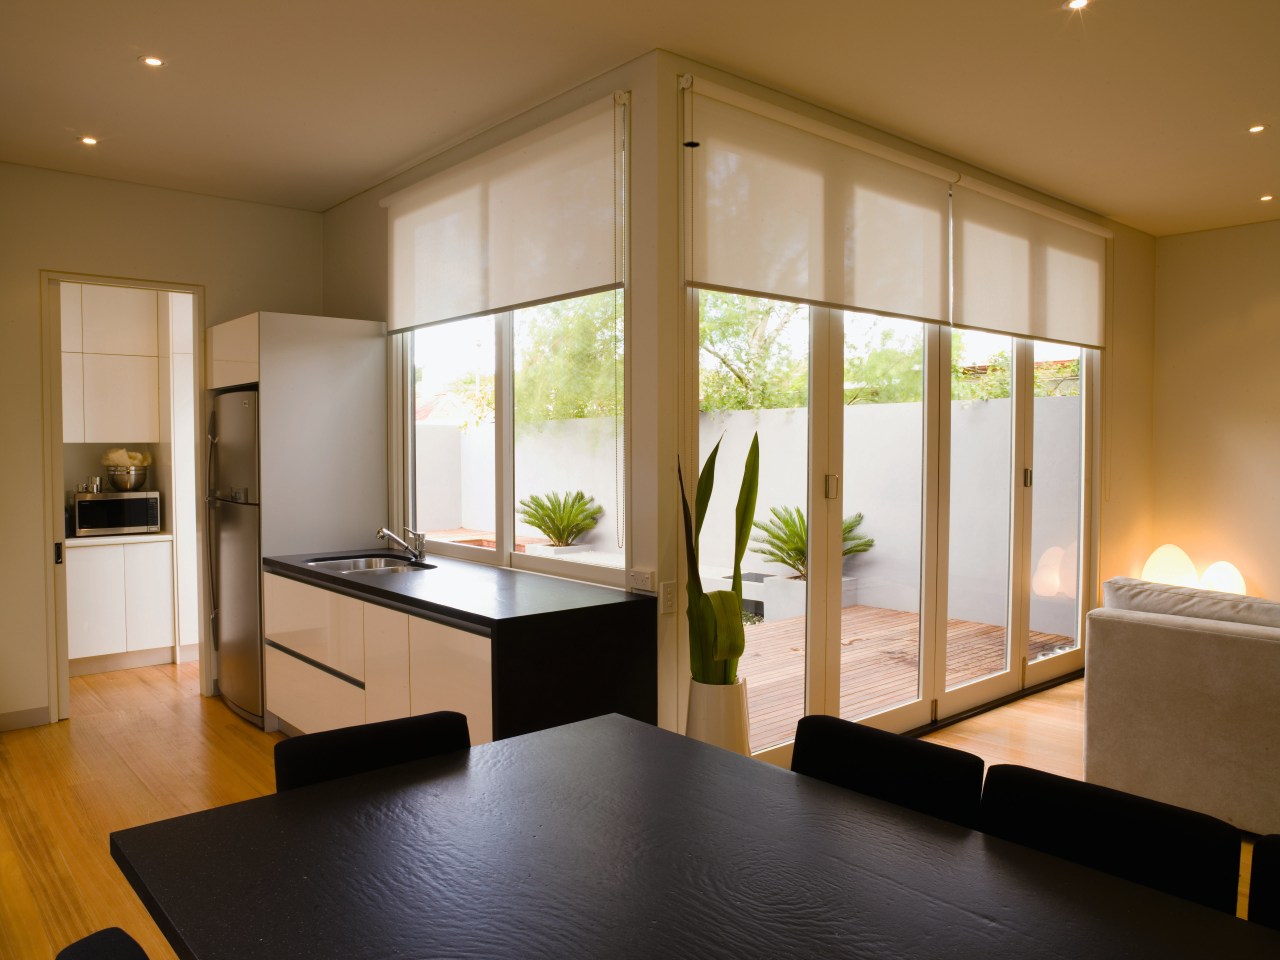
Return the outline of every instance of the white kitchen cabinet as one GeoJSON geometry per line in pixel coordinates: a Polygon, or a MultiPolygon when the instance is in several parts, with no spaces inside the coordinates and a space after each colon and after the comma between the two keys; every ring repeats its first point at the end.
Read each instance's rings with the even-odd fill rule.
{"type": "Polygon", "coordinates": [[[281,650],[269,646],[264,649],[264,670],[267,710],[299,731],[310,733],[365,723],[365,691],[357,686],[323,671],[281,650]]]}
{"type": "Polygon", "coordinates": [[[170,541],[155,541],[124,545],[124,584],[126,648],[131,651],[174,645],[174,607],[172,545],[170,541]]]}
{"type": "Polygon", "coordinates": [[[411,710],[409,663],[409,618],[407,614],[363,602],[364,623],[366,723],[408,716],[411,710]]]}
{"type": "Polygon", "coordinates": [[[63,352],[61,357],[62,361],[62,396],[63,438],[65,443],[83,443],[85,438],[83,381],[83,357],[81,353],[63,352]]]}
{"type": "Polygon", "coordinates": [[[172,646],[174,641],[174,616],[171,542],[167,539],[136,542],[68,545],[65,552],[66,564],[68,658],[73,659],[172,646]]]}
{"type": "Polygon", "coordinates": [[[124,652],[126,648],[126,621],[124,545],[116,545],[68,548],[65,553],[67,600],[67,622],[68,656],[72,659],[124,652]]]}
{"type": "MultiPolygon", "coordinates": [[[[155,357],[112,355],[86,353],[82,355],[83,375],[84,443],[154,443],[159,441],[159,407],[158,400],[159,360],[155,357]]],[[[64,407],[67,401],[64,380],[64,407]]]]}
{"type": "Polygon", "coordinates": [[[61,283],[59,287],[61,330],[61,351],[78,353],[83,351],[82,340],[82,285],[74,283],[61,283]]]}
{"type": "Polygon", "coordinates": [[[282,577],[266,574],[263,579],[264,636],[280,646],[361,682],[365,679],[365,658],[363,624],[363,603],[358,600],[282,577]]]}
{"type": "Polygon", "coordinates": [[[411,712],[415,715],[442,710],[458,711],[467,716],[472,744],[488,743],[493,739],[493,714],[491,640],[428,620],[414,617],[409,619],[409,663],[411,712]]]}
{"type": "Polygon", "coordinates": [[[89,353],[155,357],[159,355],[157,294],[156,290],[84,284],[81,286],[82,352],[89,353]]]}
{"type": "Polygon", "coordinates": [[[210,327],[206,333],[207,356],[206,361],[206,386],[211,389],[258,382],[260,374],[259,365],[259,315],[255,313],[210,327]]]}

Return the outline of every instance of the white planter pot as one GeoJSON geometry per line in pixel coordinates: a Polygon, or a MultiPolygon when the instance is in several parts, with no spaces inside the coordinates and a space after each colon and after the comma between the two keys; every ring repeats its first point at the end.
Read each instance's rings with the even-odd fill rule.
{"type": "Polygon", "coordinates": [[[686,736],[744,755],[750,755],[748,736],[749,728],[746,682],[740,677],[735,684],[705,684],[691,679],[686,728],[686,736]]]}
{"type": "Polygon", "coordinates": [[[587,552],[591,549],[590,545],[584,544],[575,544],[567,546],[556,546],[548,544],[528,544],[525,548],[526,554],[544,556],[557,556],[568,554],[587,552]]]}

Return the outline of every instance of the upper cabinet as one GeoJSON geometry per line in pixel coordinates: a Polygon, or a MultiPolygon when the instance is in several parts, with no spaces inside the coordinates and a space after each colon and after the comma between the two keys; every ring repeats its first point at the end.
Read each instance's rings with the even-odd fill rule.
{"type": "Polygon", "coordinates": [[[206,386],[211,389],[259,382],[259,314],[255,313],[210,327],[206,334],[207,357],[206,362],[206,386]]]}
{"type": "Polygon", "coordinates": [[[151,290],[83,284],[65,283],[60,286],[61,308],[64,443],[153,443],[159,441],[159,373],[158,292],[151,290]]]}

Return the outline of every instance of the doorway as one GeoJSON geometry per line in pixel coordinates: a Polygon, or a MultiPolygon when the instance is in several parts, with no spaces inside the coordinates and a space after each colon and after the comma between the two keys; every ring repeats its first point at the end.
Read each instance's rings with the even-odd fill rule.
{"type": "Polygon", "coordinates": [[[199,286],[42,271],[47,444],[46,499],[53,548],[52,633],[49,643],[50,702],[57,704],[57,719],[70,716],[70,676],[159,663],[199,661],[202,693],[212,687],[203,629],[198,498],[203,352],[203,289],[199,286]],[[103,518],[119,514],[129,516],[123,528],[104,525],[103,518]]]}

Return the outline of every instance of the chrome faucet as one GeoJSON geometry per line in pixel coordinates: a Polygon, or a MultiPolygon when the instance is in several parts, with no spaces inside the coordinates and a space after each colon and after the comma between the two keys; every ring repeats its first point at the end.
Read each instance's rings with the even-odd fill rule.
{"type": "Polygon", "coordinates": [[[409,534],[417,546],[412,546],[407,542],[401,539],[385,527],[378,529],[376,534],[377,540],[390,541],[396,544],[408,553],[414,561],[419,560],[422,552],[421,545],[421,539],[422,535],[405,527],[405,531],[409,534]]]}

